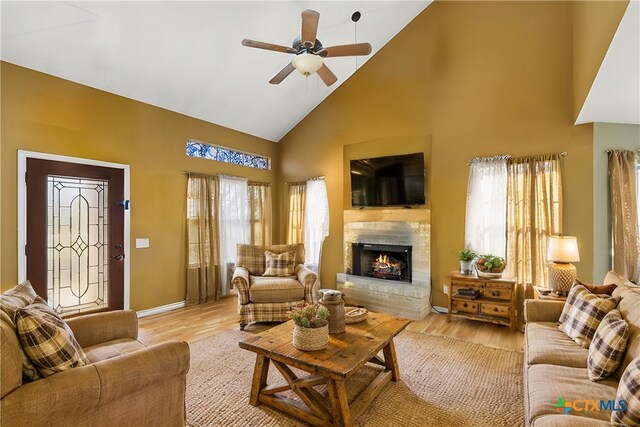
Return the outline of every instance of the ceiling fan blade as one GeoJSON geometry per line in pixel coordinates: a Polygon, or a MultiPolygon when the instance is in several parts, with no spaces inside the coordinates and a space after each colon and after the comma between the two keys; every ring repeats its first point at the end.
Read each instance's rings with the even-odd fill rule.
{"type": "Polygon", "coordinates": [[[318,12],[309,9],[302,11],[302,19],[301,40],[302,44],[308,49],[312,48],[315,45],[318,25],[320,16],[318,12]]]}
{"type": "Polygon", "coordinates": [[[337,46],[327,47],[318,52],[319,55],[323,57],[357,56],[369,55],[372,49],[370,43],[357,43],[359,44],[341,45],[337,46]]]}
{"type": "Polygon", "coordinates": [[[248,47],[256,48],[274,51],[285,53],[293,53],[293,54],[297,53],[295,50],[289,47],[278,45],[247,39],[242,39],[242,45],[248,47]]]}
{"type": "Polygon", "coordinates": [[[282,82],[289,74],[295,70],[295,67],[291,64],[293,63],[290,63],[286,66],[269,81],[270,84],[278,84],[282,82]]]}
{"type": "Polygon", "coordinates": [[[316,71],[319,76],[328,87],[337,81],[337,77],[333,73],[326,65],[325,63],[321,68],[316,71]]]}

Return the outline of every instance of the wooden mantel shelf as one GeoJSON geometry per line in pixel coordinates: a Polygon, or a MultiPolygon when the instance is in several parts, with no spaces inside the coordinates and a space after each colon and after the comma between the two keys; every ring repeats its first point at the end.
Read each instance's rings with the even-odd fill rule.
{"type": "Polygon", "coordinates": [[[409,209],[402,208],[388,209],[367,208],[359,210],[344,210],[344,223],[369,222],[409,222],[430,223],[430,209],[416,207],[409,209]]]}

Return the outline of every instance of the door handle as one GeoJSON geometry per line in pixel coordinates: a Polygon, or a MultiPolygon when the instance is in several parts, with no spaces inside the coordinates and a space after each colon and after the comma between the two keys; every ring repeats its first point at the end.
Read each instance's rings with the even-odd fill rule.
{"type": "Polygon", "coordinates": [[[124,260],[124,255],[120,254],[117,255],[112,258],[118,261],[122,260],[123,258],[124,260]]]}

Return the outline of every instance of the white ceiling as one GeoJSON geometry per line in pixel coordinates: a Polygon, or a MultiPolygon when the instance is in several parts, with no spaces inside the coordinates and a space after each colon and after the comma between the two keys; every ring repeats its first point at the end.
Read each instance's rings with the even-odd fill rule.
{"type": "Polygon", "coordinates": [[[640,124],[640,1],[633,0],[629,4],[616,32],[576,121],[576,124],[595,122],[635,124],[640,124]]]}
{"type": "Polygon", "coordinates": [[[288,46],[300,32],[302,10],[310,8],[320,13],[318,39],[326,46],[354,43],[354,24],[350,18],[354,10],[362,11],[362,17],[357,26],[357,42],[369,42],[374,50],[370,56],[357,58],[359,67],[390,40],[429,4],[430,0],[414,1],[357,1],[353,2],[305,1],[222,2],[216,1],[186,2],[19,2],[1,1],[1,56],[2,60],[160,107],[273,141],[279,140],[355,71],[356,58],[327,58],[325,62],[338,78],[338,82],[328,88],[314,75],[307,79],[296,71],[277,86],[267,82],[291,60],[291,55],[243,47],[240,40],[247,38],[288,46]]]}

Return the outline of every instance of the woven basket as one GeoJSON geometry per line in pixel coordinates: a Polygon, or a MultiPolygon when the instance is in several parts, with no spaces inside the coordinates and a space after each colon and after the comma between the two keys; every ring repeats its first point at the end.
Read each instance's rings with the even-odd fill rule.
{"type": "Polygon", "coordinates": [[[294,324],[293,337],[293,346],[300,350],[307,351],[312,351],[324,349],[328,346],[329,335],[328,324],[319,328],[305,328],[294,324]]]}
{"type": "Polygon", "coordinates": [[[356,323],[362,321],[366,319],[368,315],[368,311],[366,309],[357,307],[345,307],[345,323],[349,324],[356,323]]]}

